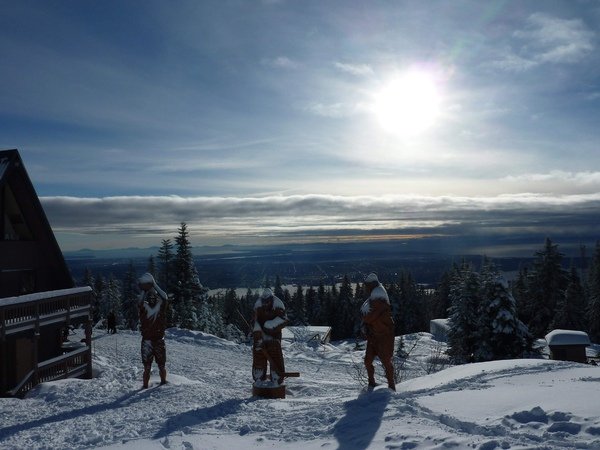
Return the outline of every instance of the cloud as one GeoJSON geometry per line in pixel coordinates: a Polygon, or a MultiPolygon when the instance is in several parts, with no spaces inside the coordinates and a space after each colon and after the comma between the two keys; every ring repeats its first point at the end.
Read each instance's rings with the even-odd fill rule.
{"type": "Polygon", "coordinates": [[[513,33],[513,41],[511,46],[502,50],[496,60],[492,62],[492,66],[508,71],[522,72],[546,63],[557,64],[567,64],[579,62],[595,49],[593,43],[596,34],[579,19],[564,19],[553,17],[543,13],[534,13],[528,17],[525,27],[513,33]]]}
{"type": "Polygon", "coordinates": [[[590,171],[584,172],[572,172],[556,170],[546,173],[533,173],[507,176],[503,180],[511,182],[534,182],[555,183],[557,182],[573,184],[577,186],[583,186],[592,185],[600,187],[600,172],[594,172],[590,171]]]}
{"type": "Polygon", "coordinates": [[[296,69],[300,67],[299,63],[285,56],[280,56],[272,59],[265,58],[260,62],[264,65],[280,69],[296,69]]]}
{"type": "Polygon", "coordinates": [[[172,235],[181,221],[188,223],[192,236],[214,242],[261,242],[269,239],[302,240],[320,240],[343,236],[365,237],[398,235],[420,237],[426,235],[470,234],[483,232],[507,235],[526,231],[544,234],[569,233],[597,233],[597,224],[600,217],[600,192],[595,194],[554,196],[535,194],[502,195],[491,197],[413,196],[361,196],[303,195],[256,197],[180,197],[176,196],[83,198],[67,197],[42,197],[41,201],[55,232],[91,235],[124,235],[141,234],[159,237],[172,235]]]}
{"type": "Polygon", "coordinates": [[[318,116],[333,118],[340,118],[352,116],[360,110],[360,105],[354,104],[355,105],[340,102],[328,104],[320,103],[314,103],[305,107],[305,111],[318,116]]]}
{"type": "Polygon", "coordinates": [[[369,65],[365,64],[351,64],[347,63],[335,62],[334,65],[335,67],[344,72],[357,76],[367,76],[374,75],[374,71],[369,65]]]}

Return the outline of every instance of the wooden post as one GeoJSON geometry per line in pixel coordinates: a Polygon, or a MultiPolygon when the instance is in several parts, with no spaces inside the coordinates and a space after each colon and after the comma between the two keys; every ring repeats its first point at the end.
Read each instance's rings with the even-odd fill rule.
{"type": "Polygon", "coordinates": [[[92,322],[91,317],[88,316],[88,320],[85,327],[85,339],[87,348],[86,357],[87,366],[86,375],[86,379],[91,379],[93,375],[92,368],[92,322]]]}
{"type": "Polygon", "coordinates": [[[8,359],[6,341],[6,329],[5,314],[3,309],[0,309],[0,320],[1,334],[0,339],[1,343],[0,354],[1,373],[0,388],[0,396],[4,395],[8,389],[7,380],[8,373],[7,372],[7,361],[8,359]]]}

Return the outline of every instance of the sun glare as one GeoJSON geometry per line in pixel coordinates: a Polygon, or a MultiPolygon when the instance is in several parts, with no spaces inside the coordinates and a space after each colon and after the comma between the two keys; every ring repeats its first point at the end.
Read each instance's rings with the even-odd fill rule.
{"type": "Polygon", "coordinates": [[[405,136],[420,134],[433,124],[439,112],[440,96],[433,76],[425,72],[411,71],[397,77],[388,82],[375,96],[373,110],[382,128],[388,132],[405,136]]]}

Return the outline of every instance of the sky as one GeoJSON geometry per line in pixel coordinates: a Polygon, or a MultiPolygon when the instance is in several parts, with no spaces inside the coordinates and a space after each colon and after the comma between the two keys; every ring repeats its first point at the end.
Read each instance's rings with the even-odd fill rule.
{"type": "Polygon", "coordinates": [[[557,241],[594,243],[600,236],[600,131],[600,3],[596,0],[540,1],[319,1],[256,0],[87,2],[25,1],[0,3],[0,149],[18,148],[62,249],[144,247],[174,236],[180,223],[187,222],[194,245],[244,244],[323,241],[379,237],[401,239],[479,234],[508,240],[523,236],[540,245],[547,236],[557,241]]]}
{"type": "MultiPolygon", "coordinates": [[[[140,334],[125,330],[110,335],[99,329],[95,334],[93,359],[94,378],[90,380],[68,379],[42,383],[28,393],[26,399],[0,398],[0,446],[6,448],[40,450],[44,449],[165,450],[268,449],[335,450],[427,449],[486,450],[598,449],[600,444],[598,366],[544,359],[518,359],[450,366],[440,363],[445,344],[434,341],[428,333],[405,335],[405,347],[411,354],[398,369],[397,393],[383,385],[371,392],[365,391],[364,350],[356,350],[354,341],[340,341],[318,346],[283,341],[286,369],[300,372],[300,377],[286,379],[286,399],[251,398],[251,348],[199,332],[172,328],[166,334],[168,384],[161,387],[155,365],[148,390],[141,390],[142,367],[139,361],[140,334]]],[[[376,361],[376,381],[384,380],[381,365],[376,361]]],[[[595,355],[598,346],[588,350],[595,355]]]]}

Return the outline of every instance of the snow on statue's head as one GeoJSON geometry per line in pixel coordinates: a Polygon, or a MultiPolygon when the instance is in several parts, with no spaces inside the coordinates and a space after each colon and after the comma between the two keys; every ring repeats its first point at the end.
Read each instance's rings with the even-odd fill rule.
{"type": "Polygon", "coordinates": [[[147,290],[155,285],[155,281],[153,276],[149,273],[145,273],[138,279],[138,283],[141,289],[146,290],[147,290]]]}
{"type": "Polygon", "coordinates": [[[373,273],[368,274],[366,278],[365,279],[365,284],[379,284],[379,280],[378,279],[377,274],[373,273]]]}

